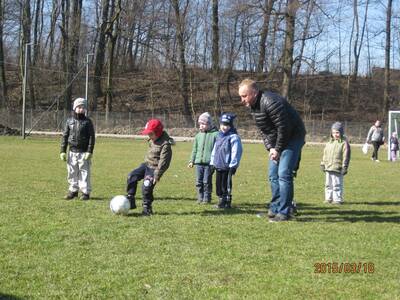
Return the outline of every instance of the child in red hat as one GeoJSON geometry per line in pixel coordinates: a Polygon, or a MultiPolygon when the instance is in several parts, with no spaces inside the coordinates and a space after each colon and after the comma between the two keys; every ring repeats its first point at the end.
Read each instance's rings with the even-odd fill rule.
{"type": "Polygon", "coordinates": [[[175,143],[172,138],[164,130],[163,125],[159,119],[152,119],[147,122],[142,134],[149,136],[149,149],[146,155],[145,160],[140,166],[128,174],[127,185],[127,197],[130,201],[131,209],[136,209],[135,197],[137,186],[137,182],[144,179],[142,187],[143,209],[142,215],[149,216],[152,214],[153,191],[156,184],[169,167],[172,157],[172,152],[171,145],[175,143]]]}

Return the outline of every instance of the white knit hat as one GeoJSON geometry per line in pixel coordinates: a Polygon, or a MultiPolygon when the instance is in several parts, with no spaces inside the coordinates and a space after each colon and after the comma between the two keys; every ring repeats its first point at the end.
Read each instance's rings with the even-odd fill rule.
{"type": "Polygon", "coordinates": [[[78,98],[74,100],[73,107],[73,111],[75,111],[75,110],[79,105],[83,105],[86,109],[86,100],[83,98],[78,98]]]}
{"type": "Polygon", "coordinates": [[[201,114],[198,119],[198,122],[201,123],[207,124],[209,127],[213,127],[213,121],[211,116],[208,112],[204,112],[206,113],[201,114]]]}

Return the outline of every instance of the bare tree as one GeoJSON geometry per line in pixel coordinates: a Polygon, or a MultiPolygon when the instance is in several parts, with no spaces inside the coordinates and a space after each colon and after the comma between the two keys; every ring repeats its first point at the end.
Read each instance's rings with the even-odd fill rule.
{"type": "Polygon", "coordinates": [[[81,25],[82,5],[82,0],[72,0],[71,11],[72,12],[70,21],[69,26],[70,24],[68,43],[69,49],[68,70],[67,82],[68,86],[66,92],[66,108],[68,111],[71,107],[71,102],[73,86],[73,77],[77,71],[78,59],[79,52],[80,32],[81,25]]]}
{"type": "Polygon", "coordinates": [[[356,81],[357,79],[359,66],[359,62],[361,50],[363,43],[363,39],[364,37],[367,20],[368,10],[369,4],[369,0],[366,1],[364,18],[362,28],[360,33],[360,31],[358,11],[358,0],[354,0],[353,4],[353,8],[355,24],[355,37],[353,47],[353,52],[355,61],[354,62],[354,68],[352,77],[352,81],[356,81]]]}
{"type": "Polygon", "coordinates": [[[269,29],[271,14],[275,0],[264,0],[264,6],[262,7],[261,8],[263,12],[263,23],[260,37],[259,50],[259,56],[258,60],[257,71],[258,73],[262,73],[264,69],[266,52],[266,44],[267,38],[269,31],[269,29]]]}
{"type": "Polygon", "coordinates": [[[41,32],[40,28],[42,27],[41,24],[41,19],[43,16],[42,5],[43,7],[43,0],[36,0],[35,3],[34,27],[33,30],[33,57],[32,64],[34,67],[37,63],[38,59],[40,55],[41,47],[40,49],[41,43],[40,44],[41,39],[41,32]]]}
{"type": "Polygon", "coordinates": [[[101,18],[101,24],[99,29],[99,33],[97,45],[95,54],[94,69],[93,86],[92,105],[91,109],[96,111],[97,107],[97,98],[102,95],[101,82],[101,78],[103,70],[104,64],[106,44],[106,37],[108,25],[108,21],[109,9],[110,0],[102,0],[101,5],[101,9],[102,13],[101,18]]]}
{"type": "MultiPolygon", "coordinates": [[[[315,2],[315,0],[309,0],[307,3],[305,20],[304,25],[302,29],[302,35],[300,41],[299,53],[295,60],[295,68],[294,77],[297,77],[300,71],[301,66],[303,58],[304,48],[305,48],[306,40],[310,39],[309,33],[309,29],[311,21],[311,18],[314,12],[315,2]]],[[[321,30],[316,34],[312,36],[314,37],[322,32],[322,30],[321,30]]]]}
{"type": "Polygon", "coordinates": [[[284,51],[283,56],[283,71],[282,94],[283,96],[290,100],[290,94],[292,78],[293,56],[294,42],[295,26],[295,22],[296,12],[298,8],[299,4],[298,0],[287,0],[287,6],[285,16],[286,29],[285,36],[285,45],[283,51],[284,51]]]}
{"type": "Polygon", "coordinates": [[[219,40],[218,9],[218,0],[213,0],[212,3],[212,69],[213,73],[214,91],[214,114],[219,115],[222,109],[220,99],[220,80],[219,76],[220,71],[219,64],[219,40]]]}
{"type": "Polygon", "coordinates": [[[188,83],[187,69],[186,65],[185,56],[185,39],[184,35],[185,31],[185,18],[188,8],[189,4],[189,0],[185,0],[184,7],[181,13],[179,0],[170,0],[174,10],[175,14],[175,19],[176,35],[178,46],[178,62],[179,66],[178,71],[180,92],[183,100],[183,112],[186,122],[189,126],[193,126],[194,123],[191,117],[189,102],[188,83]]]}
{"type": "Polygon", "coordinates": [[[106,117],[106,121],[108,121],[109,112],[112,110],[112,104],[113,100],[112,91],[112,77],[114,65],[114,54],[116,42],[118,37],[119,27],[119,21],[121,10],[121,0],[111,0],[110,13],[111,17],[106,30],[106,33],[108,37],[108,54],[107,77],[107,81],[105,105],[106,117]]]}
{"type": "Polygon", "coordinates": [[[386,34],[385,57],[385,68],[384,91],[383,112],[383,116],[387,115],[390,104],[389,94],[390,88],[390,61],[391,39],[391,30],[392,8],[392,0],[388,0],[387,4],[386,17],[386,34]]]}
{"type": "MultiPolygon", "coordinates": [[[[21,74],[30,78],[31,78],[31,68],[29,68],[31,64],[31,46],[25,47],[25,45],[31,42],[31,25],[32,21],[31,16],[31,8],[29,0],[24,0],[22,7],[22,21],[21,19],[22,26],[20,44],[20,64],[21,74]],[[27,63],[29,69],[28,74],[25,74],[24,66],[25,56],[27,60],[27,63]],[[26,54],[25,52],[26,49],[26,54]]],[[[35,108],[36,104],[35,103],[35,96],[33,80],[28,80],[29,89],[30,93],[29,97],[30,99],[31,108],[35,108]]]]}
{"type": "Polygon", "coordinates": [[[49,42],[49,47],[47,59],[47,63],[49,67],[52,65],[53,59],[55,36],[55,29],[57,20],[60,13],[60,9],[59,0],[52,0],[52,9],[50,23],[49,33],[46,40],[45,47],[46,49],[49,42]]]}
{"type": "Polygon", "coordinates": [[[5,72],[4,56],[3,43],[3,37],[4,15],[4,0],[0,0],[0,108],[2,107],[6,107],[7,105],[7,88],[5,72]]]}

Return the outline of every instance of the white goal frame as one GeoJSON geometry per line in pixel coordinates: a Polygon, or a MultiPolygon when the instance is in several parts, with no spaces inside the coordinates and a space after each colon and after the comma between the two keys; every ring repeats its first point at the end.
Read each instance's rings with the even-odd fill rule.
{"type": "MultiPolygon", "coordinates": [[[[388,114],[388,118],[387,137],[387,143],[386,141],[387,147],[387,157],[390,162],[391,157],[390,154],[390,140],[392,132],[397,132],[399,137],[400,123],[400,110],[390,110],[388,114]],[[398,114],[399,116],[399,124],[396,119],[392,119],[392,115],[394,114],[398,114]],[[394,120],[394,122],[391,121],[394,120]]],[[[399,159],[399,151],[397,156],[398,156],[399,159]]]]}

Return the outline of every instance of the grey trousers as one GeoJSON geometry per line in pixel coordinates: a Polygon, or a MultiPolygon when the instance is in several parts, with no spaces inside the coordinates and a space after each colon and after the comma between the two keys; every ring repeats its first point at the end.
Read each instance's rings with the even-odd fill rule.
{"type": "Polygon", "coordinates": [[[69,151],[68,155],[67,164],[67,168],[68,174],[67,179],[69,186],[69,191],[74,192],[80,191],[86,194],[90,194],[91,190],[90,172],[91,166],[91,160],[84,160],[85,152],[73,152],[69,151]]]}
{"type": "Polygon", "coordinates": [[[326,171],[325,190],[325,200],[328,201],[339,202],[343,202],[343,175],[339,173],[330,171],[326,171]]]}

